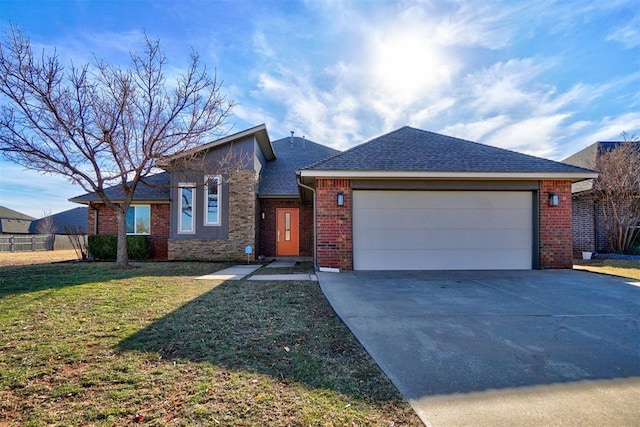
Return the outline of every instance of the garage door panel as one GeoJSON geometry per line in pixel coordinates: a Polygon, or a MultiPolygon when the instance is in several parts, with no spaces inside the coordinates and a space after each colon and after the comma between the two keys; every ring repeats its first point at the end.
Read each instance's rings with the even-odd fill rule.
{"type": "Polygon", "coordinates": [[[354,191],[353,233],[354,239],[354,269],[530,269],[532,265],[532,192],[460,191],[354,191]]]}
{"type": "Polygon", "coordinates": [[[370,229],[385,225],[399,229],[433,228],[466,229],[477,227],[496,230],[507,229],[530,229],[531,225],[530,209],[503,209],[501,215],[496,215],[495,210],[485,209],[458,209],[454,211],[445,209],[396,209],[369,209],[363,210],[359,221],[354,224],[354,228],[363,229],[370,229]]]}
{"type": "Polygon", "coordinates": [[[495,239],[495,230],[460,229],[456,230],[437,229],[371,229],[368,233],[364,233],[358,244],[367,249],[385,250],[384,249],[394,250],[398,249],[417,250],[444,249],[452,249],[463,248],[479,250],[488,249],[530,249],[530,236],[524,234],[522,229],[503,230],[507,235],[495,239]]]}
{"type": "Polygon", "coordinates": [[[451,252],[444,252],[440,250],[433,250],[420,252],[403,250],[396,250],[391,256],[388,250],[376,251],[363,251],[354,258],[354,265],[359,265],[358,270],[480,270],[486,270],[498,255],[503,261],[510,264],[510,269],[531,269],[531,262],[524,259],[530,254],[530,250],[507,250],[486,252],[460,249],[456,251],[455,256],[451,256],[451,252]],[[390,257],[395,260],[392,268],[383,265],[375,260],[383,257],[390,257]]]}

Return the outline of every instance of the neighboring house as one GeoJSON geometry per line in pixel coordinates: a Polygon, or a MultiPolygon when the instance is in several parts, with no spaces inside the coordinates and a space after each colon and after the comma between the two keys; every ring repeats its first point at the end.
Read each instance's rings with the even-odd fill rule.
{"type": "Polygon", "coordinates": [[[30,227],[35,218],[2,206],[0,206],[0,234],[29,234],[30,227]]]}
{"type": "MultiPolygon", "coordinates": [[[[573,219],[573,247],[575,256],[579,256],[582,251],[593,252],[605,252],[609,251],[603,216],[600,208],[594,199],[593,192],[594,179],[590,179],[574,183],[572,187],[573,219]]],[[[599,156],[621,144],[625,141],[599,141],[588,146],[582,150],[563,160],[564,163],[580,167],[592,169],[596,167],[599,156]]],[[[627,142],[637,145],[640,151],[640,142],[627,142]]]]}
{"type": "MultiPolygon", "coordinates": [[[[345,269],[504,269],[569,268],[572,264],[571,226],[571,183],[597,176],[590,170],[408,127],[404,127],[343,152],[299,138],[285,138],[271,143],[264,124],[202,146],[198,150],[212,166],[229,151],[248,154],[249,161],[228,176],[222,176],[214,168],[204,176],[185,172],[162,173],[152,178],[170,187],[151,187],[142,185],[137,189],[130,213],[130,234],[148,234],[154,245],[154,258],[213,260],[246,260],[245,248],[250,245],[254,250],[249,259],[259,256],[312,255],[317,266],[345,269]]],[[[115,217],[94,194],[87,194],[70,200],[89,205],[89,233],[116,234],[115,217]]],[[[118,189],[110,189],[116,200],[118,189]]]]}
{"type": "MultiPolygon", "coordinates": [[[[56,235],[65,235],[72,234],[72,231],[78,234],[87,234],[87,207],[78,207],[72,209],[54,214],[51,215],[54,230],[56,235]]],[[[34,234],[38,234],[39,223],[45,221],[45,217],[32,221],[32,222],[29,228],[29,233],[34,234]]]]}

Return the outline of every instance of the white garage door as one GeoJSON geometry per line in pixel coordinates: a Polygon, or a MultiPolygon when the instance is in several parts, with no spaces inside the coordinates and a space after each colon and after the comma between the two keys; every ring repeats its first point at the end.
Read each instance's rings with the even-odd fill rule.
{"type": "Polygon", "coordinates": [[[353,218],[354,270],[433,270],[532,269],[532,192],[458,191],[361,191],[353,192],[353,218]]]}

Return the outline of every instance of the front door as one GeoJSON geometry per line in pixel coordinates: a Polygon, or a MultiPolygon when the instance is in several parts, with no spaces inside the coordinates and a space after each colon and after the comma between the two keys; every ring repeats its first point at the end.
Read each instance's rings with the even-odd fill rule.
{"type": "Polygon", "coordinates": [[[276,256],[299,256],[299,210],[296,208],[280,208],[276,210],[277,217],[276,256]]]}

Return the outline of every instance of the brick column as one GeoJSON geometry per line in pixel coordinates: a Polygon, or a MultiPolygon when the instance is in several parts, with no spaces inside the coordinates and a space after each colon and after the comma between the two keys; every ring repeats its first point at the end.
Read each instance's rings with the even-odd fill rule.
{"type": "Polygon", "coordinates": [[[339,268],[343,270],[353,270],[352,216],[352,198],[351,181],[347,179],[329,179],[317,178],[316,183],[316,210],[317,232],[317,263],[319,267],[326,267],[339,268]],[[344,206],[337,206],[337,195],[341,191],[344,195],[344,206]]]}
{"type": "Polygon", "coordinates": [[[547,269],[572,268],[572,210],[571,181],[565,180],[540,181],[539,202],[539,240],[540,268],[547,269]],[[559,198],[559,206],[549,206],[549,193],[556,193],[559,198]]]}

